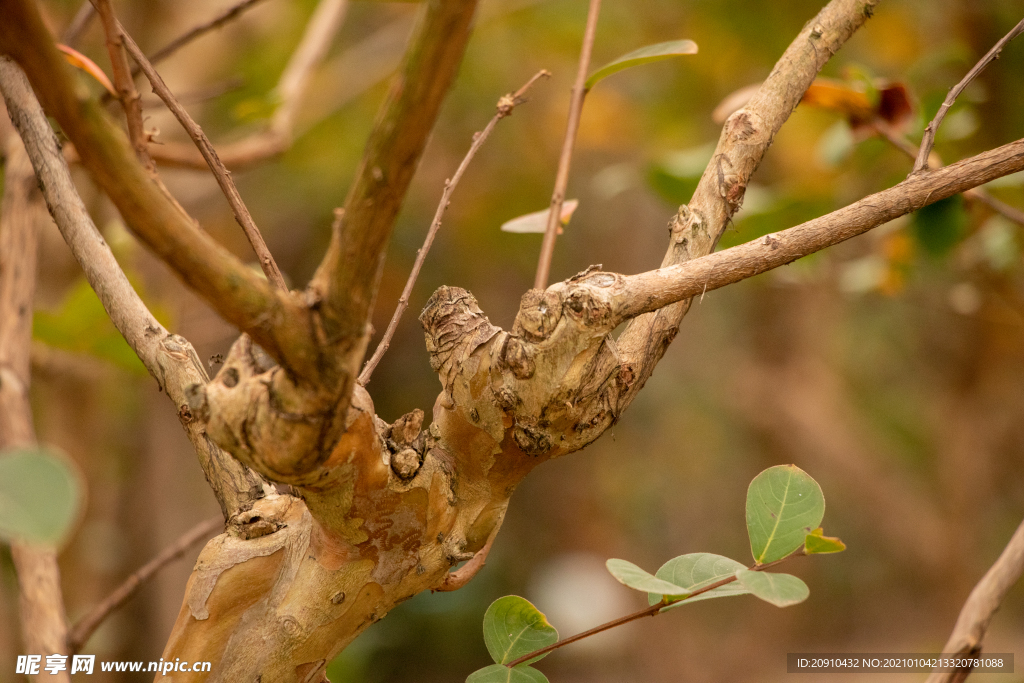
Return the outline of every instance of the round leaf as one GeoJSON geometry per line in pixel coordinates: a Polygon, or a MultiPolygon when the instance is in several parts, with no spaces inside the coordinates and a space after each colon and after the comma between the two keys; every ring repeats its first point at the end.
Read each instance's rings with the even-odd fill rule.
{"type": "Polygon", "coordinates": [[[806,535],[818,527],[824,515],[825,501],[820,487],[810,476],[794,465],[785,465],[769,468],[754,478],[748,489],[746,504],[746,522],[754,561],[761,564],[781,559],[802,546],[806,535]]]}
{"type": "Polygon", "coordinates": [[[800,578],[787,574],[755,571],[744,569],[736,573],[738,582],[752,594],[759,598],[779,607],[784,607],[796,604],[806,600],[809,595],[809,588],[800,578]]]}
{"type": "Polygon", "coordinates": [[[585,84],[585,90],[591,90],[594,85],[608,76],[622,70],[651,62],[663,60],[671,57],[690,54],[695,54],[699,51],[697,44],[691,40],[676,40],[645,46],[629,53],[603,66],[594,72],[587,80],[585,84]]]}
{"type": "Polygon", "coordinates": [[[0,538],[52,545],[58,545],[66,535],[77,515],[82,497],[78,474],[67,459],[44,449],[19,449],[0,454],[0,538]]]}
{"type": "Polygon", "coordinates": [[[547,678],[542,672],[525,665],[520,665],[510,668],[501,664],[494,664],[474,672],[467,678],[466,683],[549,683],[547,678]]]}
{"type": "MultiPolygon", "coordinates": [[[[709,553],[691,553],[674,558],[665,563],[654,576],[685,589],[687,595],[718,581],[735,575],[736,571],[746,568],[741,563],[726,557],[709,553]]],[[[686,603],[715,598],[746,594],[750,592],[736,582],[732,582],[685,600],[686,603]]],[[[649,593],[649,604],[653,605],[662,600],[663,594],[649,593]]],[[[685,603],[681,601],[671,604],[666,610],[685,603]]]]}
{"type": "Polygon", "coordinates": [[[618,581],[631,588],[649,593],[656,593],[664,595],[679,596],[687,594],[686,589],[657,577],[627,561],[619,559],[609,559],[606,563],[608,570],[618,581]]]}
{"type": "MultiPolygon", "coordinates": [[[[483,624],[484,640],[489,653],[497,664],[503,665],[515,660],[524,655],[557,642],[558,636],[556,629],[548,623],[545,616],[530,602],[520,596],[505,596],[492,603],[485,613],[483,624]]],[[[530,661],[538,661],[543,655],[530,661]]]]}

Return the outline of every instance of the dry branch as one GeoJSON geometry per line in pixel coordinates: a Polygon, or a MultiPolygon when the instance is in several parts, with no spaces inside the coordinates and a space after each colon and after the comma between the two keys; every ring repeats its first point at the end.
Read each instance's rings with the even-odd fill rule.
{"type": "MultiPolygon", "coordinates": [[[[441,220],[450,202],[454,190],[472,159],[491,133],[499,121],[511,114],[515,106],[524,102],[523,95],[540,77],[550,77],[549,72],[543,70],[536,74],[515,93],[507,94],[498,101],[496,113],[482,131],[475,133],[470,148],[451,179],[446,180],[444,190],[423,245],[417,252],[417,256],[392,318],[377,348],[360,373],[358,381],[363,387],[367,384],[375,368],[388,349],[398,323],[408,306],[411,293],[423,264],[441,224],[441,220]]],[[[343,220],[343,213],[336,219],[343,220]]]]}
{"type": "Polygon", "coordinates": [[[141,98],[136,89],[126,54],[123,33],[115,16],[110,0],[91,0],[101,20],[106,38],[106,44],[113,71],[113,81],[126,116],[129,137],[139,159],[148,170],[154,172],[155,166],[148,150],[149,139],[143,125],[141,98]]]}
{"type": "Polygon", "coordinates": [[[600,9],[600,0],[590,0],[587,19],[575,81],[572,89],[567,124],[557,170],[555,185],[550,205],[546,227],[534,283],[534,289],[544,289],[548,283],[551,263],[567,185],[572,156],[586,92],[585,84],[587,77],[600,9]]]}
{"type": "Polygon", "coordinates": [[[949,110],[962,92],[991,62],[997,59],[1005,45],[1024,31],[1024,20],[1021,20],[1016,26],[990,49],[975,65],[956,86],[951,89],[931,122],[926,126],[918,154],[912,172],[916,173],[928,167],[928,159],[933,147],[937,131],[949,110]]]}
{"type": "MultiPolygon", "coordinates": [[[[943,649],[944,655],[973,655],[980,652],[983,638],[990,622],[1011,587],[1018,582],[1024,570],[1024,522],[1015,532],[999,557],[973,589],[962,608],[952,632],[943,649]]],[[[933,672],[925,683],[950,683],[963,680],[970,671],[933,672]]]]}

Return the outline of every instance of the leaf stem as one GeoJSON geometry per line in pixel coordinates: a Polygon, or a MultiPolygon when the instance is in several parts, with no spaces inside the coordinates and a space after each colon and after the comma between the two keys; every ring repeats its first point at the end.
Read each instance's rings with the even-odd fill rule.
{"type": "MultiPolygon", "coordinates": [[[[506,665],[510,668],[539,656],[583,639],[624,624],[649,616],[657,616],[666,607],[692,598],[738,580],[734,574],[699,589],[679,600],[669,601],[665,600],[633,613],[605,623],[537,650],[524,655],[506,665]]],[[[804,545],[786,556],[775,561],[763,564],[755,564],[749,567],[749,571],[763,571],[796,557],[805,555],[804,545]]]]}

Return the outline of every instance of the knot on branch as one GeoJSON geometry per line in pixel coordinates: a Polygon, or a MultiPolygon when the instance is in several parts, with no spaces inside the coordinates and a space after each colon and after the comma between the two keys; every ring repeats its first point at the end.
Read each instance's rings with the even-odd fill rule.
{"type": "Polygon", "coordinates": [[[390,461],[391,468],[398,477],[406,481],[413,478],[421,467],[427,439],[427,433],[422,430],[424,415],[423,410],[416,409],[397,419],[388,431],[386,439],[387,446],[391,454],[390,461]]]}
{"type": "Polygon", "coordinates": [[[235,457],[275,481],[297,485],[311,484],[316,477],[313,471],[330,456],[338,432],[344,431],[345,417],[336,414],[341,404],[298,386],[279,366],[272,366],[272,360],[246,335],[242,335],[233,345],[223,366],[214,379],[205,388],[205,406],[198,395],[192,398],[209,416],[207,432],[216,443],[235,457]]]}
{"type": "Polygon", "coordinates": [[[426,344],[432,369],[438,374],[446,391],[450,391],[455,376],[458,372],[460,363],[464,362],[474,350],[494,337],[501,330],[492,325],[479,307],[475,297],[463,288],[442,286],[429,299],[419,318],[426,335],[426,344]]]}

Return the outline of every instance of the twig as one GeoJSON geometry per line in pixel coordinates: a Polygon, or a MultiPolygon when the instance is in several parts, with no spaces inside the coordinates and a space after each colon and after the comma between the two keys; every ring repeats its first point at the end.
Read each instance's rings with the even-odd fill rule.
{"type": "Polygon", "coordinates": [[[152,174],[155,170],[155,165],[148,151],[148,137],[143,127],[141,98],[135,87],[125,51],[126,45],[125,34],[114,15],[110,0],[90,0],[101,18],[106,38],[106,43],[112,66],[114,83],[126,115],[129,137],[139,159],[152,174]]]}
{"type": "MultiPolygon", "coordinates": [[[[701,588],[679,600],[669,601],[664,600],[641,610],[603,624],[522,656],[505,665],[510,668],[544,654],[618,626],[649,616],[657,616],[666,607],[692,598],[733,582],[738,579],[734,574],[701,588]]],[[[793,558],[806,555],[802,546],[792,553],[778,560],[763,564],[755,564],[749,567],[749,571],[763,571],[793,558]]]]}
{"type": "Polygon", "coordinates": [[[580,120],[583,101],[586,94],[585,84],[589,67],[600,7],[600,0],[590,0],[586,25],[576,78],[572,91],[567,126],[557,170],[555,185],[534,283],[534,289],[545,289],[548,282],[558,226],[561,216],[561,208],[564,200],[573,150],[580,120]]]}
{"type": "Polygon", "coordinates": [[[68,648],[73,653],[78,652],[104,620],[114,611],[125,603],[140,586],[171,562],[179,558],[191,547],[198,542],[207,540],[210,536],[224,527],[223,517],[218,516],[199,523],[161,551],[152,559],[132,574],[104,599],[77,622],[70,631],[68,638],[68,648]]]}
{"type": "Polygon", "coordinates": [[[472,558],[457,570],[449,572],[440,586],[433,590],[436,592],[450,592],[458,590],[465,586],[484,566],[500,527],[496,526],[481,549],[474,554],[472,558]]]}
{"type": "MultiPolygon", "coordinates": [[[[262,0],[244,0],[227,9],[213,19],[208,21],[193,28],[174,40],[166,46],[149,56],[149,62],[154,65],[166,59],[180,49],[206,33],[222,26],[243,13],[262,0]]],[[[136,75],[141,72],[141,64],[132,73],[136,75]]]]}
{"type": "Polygon", "coordinates": [[[997,59],[1004,46],[1024,30],[1024,20],[1021,21],[986,53],[958,84],[952,88],[932,120],[925,129],[919,152],[911,173],[917,173],[928,167],[928,157],[934,144],[936,132],[941,123],[959,95],[988,64],[997,59]]]}
{"type": "MultiPolygon", "coordinates": [[[[990,622],[1009,589],[1019,580],[1024,570],[1024,521],[1015,532],[999,557],[974,588],[965,602],[950,636],[943,650],[943,654],[952,655],[980,651],[981,643],[990,622]]],[[[951,683],[960,672],[932,672],[926,683],[951,683]]]]}
{"type": "Polygon", "coordinates": [[[418,250],[416,259],[395,311],[384,334],[373,355],[366,363],[358,379],[359,384],[366,386],[375,368],[388,349],[398,323],[408,306],[411,293],[422,266],[440,227],[442,218],[450,202],[450,198],[466,169],[471,161],[499,121],[511,114],[515,106],[524,102],[523,95],[539,78],[551,76],[546,70],[541,70],[519,89],[515,93],[507,94],[500,98],[497,105],[497,112],[482,131],[474,134],[471,146],[451,179],[445,181],[445,188],[422,247],[418,250]]]}
{"type": "Polygon", "coordinates": [[[268,280],[276,287],[282,290],[288,289],[284,279],[251,216],[240,196],[230,174],[221,162],[211,143],[200,127],[177,101],[165,83],[131,37],[130,37],[118,23],[116,27],[119,32],[124,46],[140,66],[150,82],[154,92],[162,99],[188,133],[202,153],[229,203],[237,221],[242,228],[253,249],[268,280]]]}
{"type": "MultiPolygon", "coordinates": [[[[994,197],[980,186],[963,192],[965,197],[982,203],[1009,220],[1024,226],[1024,212],[994,197]]],[[[921,149],[895,131],[884,120],[878,119],[871,123],[875,130],[891,144],[905,153],[912,159],[916,159],[921,149]]],[[[929,154],[929,168],[939,168],[943,165],[938,155],[934,151],[929,154]]]]}

